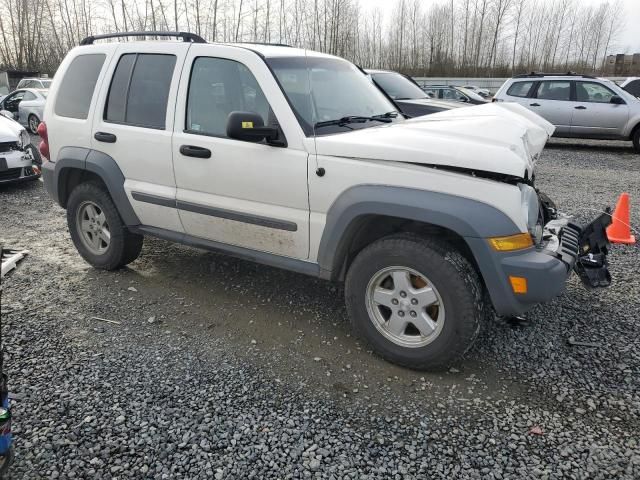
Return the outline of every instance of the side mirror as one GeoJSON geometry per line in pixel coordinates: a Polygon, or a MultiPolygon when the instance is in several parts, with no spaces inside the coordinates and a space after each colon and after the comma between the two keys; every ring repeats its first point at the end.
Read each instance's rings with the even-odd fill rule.
{"type": "Polygon", "coordinates": [[[7,110],[0,110],[0,115],[1,115],[9,119],[13,120],[15,119],[13,113],[7,110]]]}
{"type": "Polygon", "coordinates": [[[623,98],[617,95],[613,95],[610,100],[610,103],[618,105],[622,105],[626,104],[626,103],[623,98]]]}
{"type": "Polygon", "coordinates": [[[229,114],[227,121],[227,136],[233,139],[256,143],[266,140],[268,144],[276,146],[286,146],[285,142],[279,138],[279,129],[272,127],[265,127],[264,122],[261,116],[255,113],[247,112],[240,112],[236,111],[229,114]]]}

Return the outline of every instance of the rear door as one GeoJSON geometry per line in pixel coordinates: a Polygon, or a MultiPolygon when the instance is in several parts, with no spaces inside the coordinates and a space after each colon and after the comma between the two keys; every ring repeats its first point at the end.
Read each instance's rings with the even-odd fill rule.
{"type": "Polygon", "coordinates": [[[551,123],[556,126],[555,134],[566,134],[570,133],[572,116],[576,104],[572,100],[570,80],[541,80],[532,96],[533,97],[528,99],[528,108],[537,113],[551,123]]]}
{"type": "Polygon", "coordinates": [[[578,136],[611,137],[621,136],[629,118],[629,108],[627,104],[611,104],[611,98],[617,94],[606,86],[598,82],[588,81],[575,81],[577,103],[573,112],[571,133],[578,136]]]}
{"type": "Polygon", "coordinates": [[[180,42],[157,41],[159,42],[120,44],[112,60],[99,98],[92,130],[92,148],[111,156],[117,163],[125,177],[125,190],[132,206],[142,224],[178,232],[184,231],[175,207],[176,187],[172,161],[172,130],[179,79],[189,44],[180,42]]]}

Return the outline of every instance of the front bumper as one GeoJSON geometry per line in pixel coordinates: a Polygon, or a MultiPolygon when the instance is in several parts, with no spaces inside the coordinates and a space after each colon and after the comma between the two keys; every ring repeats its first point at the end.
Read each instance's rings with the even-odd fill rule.
{"type": "Polygon", "coordinates": [[[520,315],[539,303],[550,301],[564,292],[566,283],[573,270],[577,271],[583,283],[591,287],[602,287],[611,284],[606,259],[608,242],[606,237],[605,228],[610,222],[610,216],[602,215],[584,228],[567,220],[551,221],[545,228],[545,239],[543,246],[519,251],[502,253],[493,251],[485,239],[467,239],[477,261],[495,310],[498,315],[507,316],[520,315]],[[527,293],[518,294],[514,293],[509,280],[510,276],[527,278],[527,293]]]}
{"type": "Polygon", "coordinates": [[[40,177],[40,169],[33,164],[33,158],[29,153],[19,150],[13,150],[6,152],[0,152],[0,184],[11,183],[34,180],[40,177]]]}

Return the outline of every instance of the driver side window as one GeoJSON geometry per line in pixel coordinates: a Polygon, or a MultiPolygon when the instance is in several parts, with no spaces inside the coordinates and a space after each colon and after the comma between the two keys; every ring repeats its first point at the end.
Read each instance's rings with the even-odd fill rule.
{"type": "Polygon", "coordinates": [[[265,125],[269,125],[272,114],[268,102],[257,81],[247,67],[236,61],[221,58],[199,57],[194,60],[190,78],[185,127],[187,132],[222,137],[227,137],[226,129],[228,116],[231,112],[238,111],[256,113],[262,117],[265,125]]]}
{"type": "Polygon", "coordinates": [[[610,103],[611,99],[615,94],[608,88],[598,83],[590,82],[576,82],[576,97],[579,102],[604,103],[610,103]]]}

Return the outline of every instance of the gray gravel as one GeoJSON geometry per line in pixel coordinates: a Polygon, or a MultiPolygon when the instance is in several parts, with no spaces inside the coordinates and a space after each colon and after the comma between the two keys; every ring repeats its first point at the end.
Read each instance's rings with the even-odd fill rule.
{"type": "MultiPolygon", "coordinates": [[[[3,299],[8,367],[12,389],[25,398],[14,406],[15,463],[12,470],[14,478],[189,478],[243,479],[248,478],[515,478],[634,479],[640,477],[639,315],[640,311],[639,247],[613,247],[611,257],[614,285],[608,290],[588,292],[573,277],[564,296],[529,313],[526,325],[514,326],[497,322],[489,324],[461,369],[438,375],[402,370],[377,358],[349,334],[341,287],[299,275],[151,239],[145,241],[142,257],[125,270],[110,273],[93,270],[78,257],[66,231],[63,210],[51,203],[40,182],[0,188],[0,242],[33,250],[8,281],[3,299]],[[570,338],[599,344],[598,348],[567,345],[570,338]]],[[[635,205],[633,224],[640,225],[640,158],[624,143],[552,141],[538,170],[538,183],[566,210],[587,218],[606,205],[613,203],[619,191],[628,190],[635,205]]]]}

